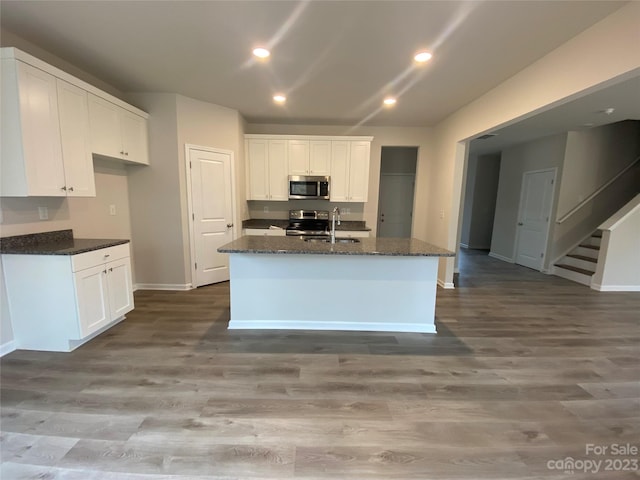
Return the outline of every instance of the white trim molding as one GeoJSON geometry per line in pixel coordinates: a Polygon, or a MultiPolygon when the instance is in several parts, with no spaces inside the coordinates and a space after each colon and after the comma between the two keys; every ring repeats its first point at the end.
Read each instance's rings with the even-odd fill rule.
{"type": "Polygon", "coordinates": [[[10,353],[16,350],[17,349],[17,345],[15,341],[16,340],[11,340],[0,345],[0,357],[1,357],[10,353]]]}
{"type": "Polygon", "coordinates": [[[367,331],[380,332],[401,332],[436,333],[436,326],[433,324],[417,323],[399,323],[363,322],[329,321],[285,320],[280,321],[276,320],[231,320],[228,327],[230,330],[237,329],[271,329],[300,330],[298,329],[309,330],[367,331]]]}
{"type": "Polygon", "coordinates": [[[603,285],[591,283],[591,289],[604,292],[640,292],[640,285],[603,285]]]}
{"type": "Polygon", "coordinates": [[[437,283],[439,287],[443,288],[444,289],[455,289],[455,286],[453,282],[446,282],[442,280],[438,279],[437,283]]]}
{"type": "Polygon", "coordinates": [[[183,284],[160,284],[142,283],[138,283],[134,285],[134,291],[141,290],[153,290],[176,291],[185,291],[193,289],[193,285],[191,283],[183,284]]]}
{"type": "Polygon", "coordinates": [[[514,259],[513,258],[509,258],[495,253],[493,252],[491,252],[487,255],[490,257],[503,261],[510,263],[515,263],[514,259]]]}

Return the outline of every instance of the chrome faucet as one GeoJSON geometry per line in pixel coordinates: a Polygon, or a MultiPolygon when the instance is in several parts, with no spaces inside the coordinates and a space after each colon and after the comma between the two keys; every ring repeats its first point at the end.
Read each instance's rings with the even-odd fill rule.
{"type": "Polygon", "coordinates": [[[336,225],[336,219],[337,221],[337,225],[340,225],[340,210],[337,206],[333,208],[332,215],[332,223],[330,235],[331,235],[331,243],[334,244],[336,243],[335,229],[336,225]]]}

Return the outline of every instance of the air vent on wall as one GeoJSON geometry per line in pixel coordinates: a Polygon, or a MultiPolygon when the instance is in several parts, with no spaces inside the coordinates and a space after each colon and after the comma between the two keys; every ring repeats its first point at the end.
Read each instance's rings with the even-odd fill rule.
{"type": "Polygon", "coordinates": [[[498,134],[493,133],[489,133],[481,136],[476,139],[479,140],[483,140],[497,136],[498,134]]]}

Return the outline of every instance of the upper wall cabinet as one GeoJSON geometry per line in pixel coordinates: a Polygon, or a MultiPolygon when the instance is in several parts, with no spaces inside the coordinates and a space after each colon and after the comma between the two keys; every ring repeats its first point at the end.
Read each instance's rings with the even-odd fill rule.
{"type": "Polygon", "coordinates": [[[2,196],[95,196],[95,189],[92,160],[88,140],[88,116],[86,92],[37,68],[17,60],[2,59],[2,130],[1,190],[2,196]]]}
{"type": "Polygon", "coordinates": [[[325,140],[299,140],[288,140],[289,175],[329,175],[330,171],[330,161],[331,141],[325,140]]]}
{"type": "Polygon", "coordinates": [[[331,166],[331,185],[330,200],[342,202],[366,202],[368,198],[369,168],[370,158],[370,141],[332,141],[331,166]]]}
{"type": "Polygon", "coordinates": [[[287,167],[288,161],[286,140],[248,139],[245,143],[248,161],[248,200],[265,200],[284,201],[288,200],[288,182],[287,167]]]}
{"type": "Polygon", "coordinates": [[[95,196],[95,189],[90,124],[90,98],[99,98],[104,101],[111,100],[119,110],[120,127],[119,136],[129,155],[115,157],[148,165],[147,134],[147,118],[145,113],[48,64],[14,48],[2,48],[1,93],[2,122],[1,126],[0,195],[20,197],[29,196],[95,196]]]}
{"type": "Polygon", "coordinates": [[[91,135],[91,144],[93,153],[136,163],[149,164],[148,151],[148,139],[146,119],[95,95],[91,94],[89,98],[89,120],[91,135]]]}
{"type": "Polygon", "coordinates": [[[330,176],[332,201],[349,202],[367,202],[369,178],[370,144],[373,137],[347,137],[270,135],[248,134],[245,138],[248,177],[247,200],[288,200],[288,175],[309,175],[330,176]]]}

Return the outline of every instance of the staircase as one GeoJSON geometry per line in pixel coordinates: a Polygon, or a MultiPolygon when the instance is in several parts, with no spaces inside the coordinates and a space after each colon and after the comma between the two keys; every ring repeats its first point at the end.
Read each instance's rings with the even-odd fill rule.
{"type": "Polygon", "coordinates": [[[602,237],[602,233],[598,230],[585,240],[578,246],[554,264],[554,274],[561,277],[587,286],[591,286],[591,276],[595,273],[602,237]]]}

